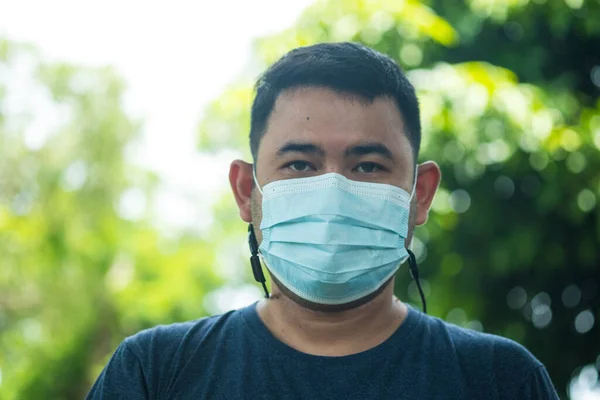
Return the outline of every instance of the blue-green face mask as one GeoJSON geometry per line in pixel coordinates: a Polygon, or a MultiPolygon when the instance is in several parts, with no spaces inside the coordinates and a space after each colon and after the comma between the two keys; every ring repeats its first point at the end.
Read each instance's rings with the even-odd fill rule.
{"type": "Polygon", "coordinates": [[[262,237],[259,253],[272,275],[288,289],[301,298],[317,304],[336,305],[349,303],[369,295],[377,290],[391,278],[408,256],[405,244],[408,232],[410,203],[415,190],[414,184],[411,194],[393,185],[353,181],[335,172],[318,176],[271,182],[262,188],[256,183],[263,196],[261,229],[262,237]]]}

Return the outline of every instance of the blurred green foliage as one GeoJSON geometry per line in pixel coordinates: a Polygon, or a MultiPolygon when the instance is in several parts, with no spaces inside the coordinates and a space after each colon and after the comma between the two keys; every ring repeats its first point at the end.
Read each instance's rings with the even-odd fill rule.
{"type": "Polygon", "coordinates": [[[135,187],[151,198],[156,184],[155,177],[128,164],[124,156],[127,146],[134,143],[140,125],[122,112],[123,82],[109,69],[94,69],[42,62],[33,48],[0,40],[0,399],[82,399],[120,341],[141,329],[169,321],[194,319],[206,313],[202,305],[203,294],[223,283],[210,266],[215,257],[210,240],[183,234],[175,238],[162,236],[150,223],[126,221],[116,212],[122,194],[135,187]],[[38,139],[41,131],[50,133],[42,140],[38,139]]]}
{"type": "MultiPolygon", "coordinates": [[[[322,0],[309,7],[290,30],[256,41],[253,77],[291,48],[321,41],[357,40],[393,56],[408,72],[420,95],[424,133],[422,160],[433,159],[442,167],[443,182],[427,225],[417,230],[414,248],[420,261],[430,312],[457,324],[507,336],[524,344],[545,364],[563,397],[570,379],[583,365],[595,363],[600,351],[600,275],[600,101],[600,2],[591,0],[475,0],[455,2],[436,0],[322,0]]],[[[199,318],[209,312],[203,300],[224,283],[223,263],[230,264],[250,281],[244,250],[245,228],[228,193],[215,208],[210,236],[182,232],[174,237],[155,227],[146,212],[141,220],[128,220],[117,212],[124,196],[133,190],[144,197],[149,210],[159,183],[155,176],[130,164],[125,154],[135,144],[140,125],[122,111],[124,84],[112,70],[43,62],[34,48],[0,40],[0,399],[81,399],[120,341],[126,336],[156,324],[199,318]],[[41,130],[51,133],[41,141],[41,130]],[[17,102],[11,93],[23,94],[17,102]]],[[[199,128],[199,148],[206,152],[235,147],[247,156],[252,80],[239,80],[210,105],[199,128]]],[[[397,279],[397,295],[418,305],[418,296],[405,268],[397,279]]]]}

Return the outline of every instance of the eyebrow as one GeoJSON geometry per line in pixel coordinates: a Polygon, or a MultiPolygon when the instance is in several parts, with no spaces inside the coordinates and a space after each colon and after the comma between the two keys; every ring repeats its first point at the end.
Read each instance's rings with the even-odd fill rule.
{"type": "Polygon", "coordinates": [[[319,156],[325,156],[325,150],[318,146],[311,143],[305,142],[295,142],[291,141],[286,143],[278,149],[277,154],[280,157],[292,152],[299,153],[311,154],[315,154],[319,156]]]}
{"type": "Polygon", "coordinates": [[[395,162],[394,156],[390,149],[382,143],[372,142],[368,142],[366,143],[362,143],[348,148],[345,152],[345,157],[349,157],[354,156],[354,157],[367,155],[374,154],[380,155],[388,159],[393,162],[395,162]]]}
{"type": "MultiPolygon", "coordinates": [[[[395,157],[389,148],[382,143],[374,142],[366,142],[349,147],[345,150],[344,155],[346,157],[357,157],[374,154],[383,156],[393,162],[395,162],[395,157]]],[[[326,155],[325,150],[321,147],[309,142],[303,142],[291,141],[286,143],[278,149],[277,156],[282,157],[289,153],[300,153],[317,155],[323,157],[326,155]]]]}

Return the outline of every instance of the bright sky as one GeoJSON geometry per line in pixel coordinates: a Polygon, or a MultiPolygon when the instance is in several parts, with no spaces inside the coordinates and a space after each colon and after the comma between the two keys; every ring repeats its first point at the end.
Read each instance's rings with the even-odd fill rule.
{"type": "MultiPolygon", "coordinates": [[[[249,63],[251,43],[254,38],[279,31],[291,25],[311,0],[221,0],[217,1],[195,0],[150,1],[126,0],[84,1],[80,0],[0,0],[0,35],[15,40],[29,42],[39,47],[46,58],[88,65],[113,65],[125,79],[129,88],[126,105],[129,111],[145,119],[142,144],[132,156],[136,161],[156,171],[163,177],[164,187],[157,202],[160,220],[175,228],[196,221],[210,221],[210,214],[202,204],[207,204],[225,183],[228,164],[233,154],[225,154],[215,158],[198,154],[195,143],[197,127],[204,106],[218,95],[249,63]]],[[[134,214],[140,202],[133,192],[122,205],[126,213],[134,214]]]]}

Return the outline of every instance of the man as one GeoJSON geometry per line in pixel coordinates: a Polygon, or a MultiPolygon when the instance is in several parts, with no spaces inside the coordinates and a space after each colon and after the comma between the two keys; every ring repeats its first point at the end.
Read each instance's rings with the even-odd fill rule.
{"type": "Polygon", "coordinates": [[[558,399],[544,366],[521,346],[507,339],[458,328],[408,306],[393,296],[394,274],[407,259],[418,282],[417,266],[408,248],[415,225],[424,224],[441,175],[435,162],[417,163],[421,132],[417,97],[399,66],[389,58],[356,43],[318,44],[293,50],[268,69],[259,81],[252,109],[250,143],[254,165],[237,159],[231,165],[229,178],[242,220],[249,224],[251,262],[256,279],[264,283],[259,255],[273,280],[269,297],[241,310],[190,322],[158,327],[138,333],[121,344],[91,390],[88,398],[168,399],[558,399]]]}

